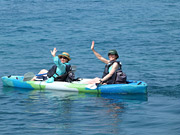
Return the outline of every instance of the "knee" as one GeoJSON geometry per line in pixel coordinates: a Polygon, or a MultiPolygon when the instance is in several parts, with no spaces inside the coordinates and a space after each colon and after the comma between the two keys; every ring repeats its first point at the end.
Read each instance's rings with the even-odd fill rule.
{"type": "Polygon", "coordinates": [[[42,69],[39,73],[40,74],[46,73],[49,72],[45,69],[42,69]]]}

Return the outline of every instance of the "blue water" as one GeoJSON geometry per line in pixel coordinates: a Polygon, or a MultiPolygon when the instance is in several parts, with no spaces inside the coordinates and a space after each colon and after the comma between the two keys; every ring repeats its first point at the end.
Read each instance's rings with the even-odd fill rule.
{"type": "Polygon", "coordinates": [[[56,47],[59,53],[66,51],[72,56],[71,64],[77,66],[76,77],[84,77],[88,78],[101,77],[104,66],[104,64],[97,60],[90,48],[93,39],[95,42],[95,48],[103,57],[107,58],[107,52],[111,49],[117,49],[122,63],[124,72],[128,75],[128,79],[135,80],[144,80],[148,85],[148,95],[99,95],[71,93],[67,93],[49,90],[44,91],[36,90],[37,91],[4,87],[0,81],[0,134],[5,135],[11,134],[16,135],[26,134],[27,135],[54,134],[52,135],[67,134],[108,135],[135,135],[139,134],[152,135],[176,135],[180,133],[180,52],[180,1],[178,0],[114,0],[88,0],[84,1],[80,0],[16,0],[0,0],[0,76],[11,75],[23,75],[27,72],[32,72],[37,73],[42,69],[49,69],[53,64],[52,57],[49,51],[56,47]]]}

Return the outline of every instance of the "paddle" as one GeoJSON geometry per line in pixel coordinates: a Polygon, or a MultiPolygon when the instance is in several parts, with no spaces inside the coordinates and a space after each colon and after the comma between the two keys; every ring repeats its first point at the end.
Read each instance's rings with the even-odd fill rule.
{"type": "Polygon", "coordinates": [[[98,89],[101,84],[99,83],[95,83],[93,84],[89,84],[85,87],[87,88],[92,89],[98,89]]]}
{"type": "Polygon", "coordinates": [[[77,69],[75,65],[72,65],[71,68],[72,68],[72,72],[75,72],[76,70],[77,69]]]}
{"type": "Polygon", "coordinates": [[[29,81],[35,76],[39,77],[45,75],[47,75],[47,73],[40,74],[36,74],[36,75],[32,72],[28,72],[24,74],[24,78],[23,81],[29,81]]]}
{"type": "Polygon", "coordinates": [[[44,74],[36,74],[36,76],[40,76],[47,75],[47,73],[42,73],[44,74]]]}
{"type": "Polygon", "coordinates": [[[36,75],[32,72],[28,72],[24,74],[24,78],[23,81],[29,81],[36,75]]]}

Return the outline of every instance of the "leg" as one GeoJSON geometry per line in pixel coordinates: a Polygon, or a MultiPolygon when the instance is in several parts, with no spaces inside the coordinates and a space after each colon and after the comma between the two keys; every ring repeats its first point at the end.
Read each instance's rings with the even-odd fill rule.
{"type": "MultiPolygon", "coordinates": [[[[37,74],[43,74],[48,72],[48,70],[44,69],[43,69],[37,74]]],[[[35,75],[31,80],[31,81],[35,81],[36,77],[35,75]]]]}
{"type": "Polygon", "coordinates": [[[94,84],[99,82],[100,78],[97,77],[87,82],[84,83],[86,84],[94,84]]]}
{"type": "Polygon", "coordinates": [[[43,74],[48,72],[48,70],[44,69],[43,69],[37,74],[43,74]]]}

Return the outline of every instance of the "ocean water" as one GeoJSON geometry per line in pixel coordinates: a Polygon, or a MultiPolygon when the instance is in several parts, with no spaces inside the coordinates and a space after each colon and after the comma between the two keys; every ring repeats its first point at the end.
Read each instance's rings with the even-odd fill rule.
{"type": "Polygon", "coordinates": [[[139,134],[148,135],[178,135],[180,132],[180,49],[180,0],[177,0],[110,0],[26,0],[0,0],[0,76],[13,75],[23,75],[27,72],[32,72],[37,73],[42,69],[48,69],[54,64],[50,52],[55,46],[60,54],[65,51],[71,55],[71,64],[77,66],[76,77],[91,78],[102,76],[104,65],[95,57],[90,48],[93,39],[95,42],[95,48],[103,57],[107,58],[107,52],[111,49],[116,49],[120,56],[119,60],[122,62],[124,71],[130,80],[144,80],[148,85],[148,95],[105,95],[69,93],[49,90],[31,90],[3,87],[1,80],[0,85],[0,134],[5,135],[11,134],[16,135],[24,134],[28,135],[51,134],[55,135],[64,134],[111,135],[135,135],[139,134]]]}

